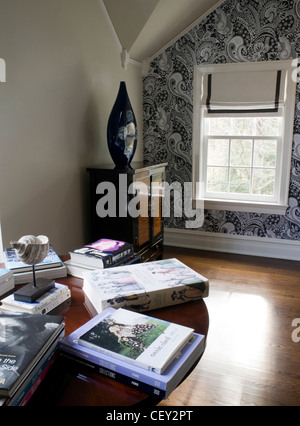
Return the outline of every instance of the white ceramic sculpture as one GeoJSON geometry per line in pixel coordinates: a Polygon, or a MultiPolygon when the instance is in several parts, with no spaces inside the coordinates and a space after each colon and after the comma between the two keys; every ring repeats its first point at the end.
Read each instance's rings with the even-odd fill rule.
{"type": "Polygon", "coordinates": [[[43,261],[47,255],[49,251],[49,241],[48,237],[43,235],[36,236],[30,235],[21,237],[18,241],[10,241],[11,246],[16,250],[16,254],[19,259],[24,263],[30,265],[35,265],[43,261]]]}

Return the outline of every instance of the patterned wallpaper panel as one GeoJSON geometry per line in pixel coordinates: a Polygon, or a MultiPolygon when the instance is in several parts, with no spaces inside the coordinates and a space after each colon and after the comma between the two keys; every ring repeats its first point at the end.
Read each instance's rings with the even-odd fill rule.
{"type": "MultiPolygon", "coordinates": [[[[300,53],[300,0],[277,1],[273,0],[227,0],[217,9],[183,36],[151,62],[148,75],[144,79],[144,159],[153,163],[168,162],[167,182],[191,182],[192,178],[193,81],[193,71],[196,64],[222,63],[252,61],[284,60],[298,57],[300,53]]],[[[205,210],[205,218],[201,231],[297,240],[300,240],[300,102],[299,98],[300,88],[298,83],[296,98],[296,105],[294,125],[294,136],[290,177],[289,208],[284,216],[242,212],[205,210]]],[[[184,228],[186,218],[169,217],[165,219],[167,228],[184,228]]]]}

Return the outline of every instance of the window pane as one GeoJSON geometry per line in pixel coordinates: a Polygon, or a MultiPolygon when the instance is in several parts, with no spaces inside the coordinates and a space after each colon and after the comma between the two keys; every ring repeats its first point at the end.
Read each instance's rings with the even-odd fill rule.
{"type": "Polygon", "coordinates": [[[250,192],[250,188],[251,170],[246,168],[231,168],[230,171],[230,192],[232,193],[249,194],[250,192]]]}
{"type": "Polygon", "coordinates": [[[231,153],[230,164],[236,166],[246,166],[250,167],[251,166],[252,158],[252,140],[232,140],[231,143],[231,153]]]}
{"type": "Polygon", "coordinates": [[[252,118],[232,118],[232,132],[231,132],[233,136],[242,136],[240,135],[247,136],[252,136],[254,133],[254,119],[252,118]]]}
{"type": "Polygon", "coordinates": [[[272,169],[254,169],[253,172],[252,193],[254,194],[269,195],[273,195],[274,191],[275,173],[276,172],[272,169]]]}
{"type": "Polygon", "coordinates": [[[207,170],[207,190],[210,192],[227,192],[228,170],[226,167],[208,167],[207,170]]]}
{"type": "Polygon", "coordinates": [[[208,165],[228,165],[229,157],[229,140],[208,139],[208,165]]]}
{"type": "Polygon", "coordinates": [[[275,167],[276,165],[277,140],[256,140],[254,144],[254,166],[259,167],[259,166],[264,167],[275,167]]]}
{"type": "Polygon", "coordinates": [[[280,133],[280,125],[281,121],[280,119],[275,117],[271,118],[258,117],[257,119],[256,117],[256,135],[259,136],[278,136],[280,133]]]}
{"type": "Polygon", "coordinates": [[[208,134],[218,136],[218,135],[225,136],[230,134],[231,128],[231,119],[229,118],[209,118],[207,119],[208,123],[208,134]]]}

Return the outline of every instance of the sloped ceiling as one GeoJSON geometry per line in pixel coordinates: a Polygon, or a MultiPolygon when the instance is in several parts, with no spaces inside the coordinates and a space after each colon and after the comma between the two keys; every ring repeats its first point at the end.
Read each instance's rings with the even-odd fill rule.
{"type": "Polygon", "coordinates": [[[130,58],[141,62],[146,59],[150,58],[165,46],[179,34],[187,28],[208,11],[212,10],[223,1],[218,0],[102,0],[122,47],[129,53],[130,58]]]}

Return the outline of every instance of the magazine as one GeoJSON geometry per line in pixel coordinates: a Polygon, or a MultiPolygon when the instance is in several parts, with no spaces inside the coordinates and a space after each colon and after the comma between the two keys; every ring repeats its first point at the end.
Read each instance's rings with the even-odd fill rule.
{"type": "Polygon", "coordinates": [[[80,345],[92,348],[100,352],[108,354],[113,357],[125,360],[129,363],[137,365],[160,374],[164,371],[169,364],[180,352],[183,346],[192,338],[194,330],[191,328],[157,319],[152,317],[123,309],[117,309],[109,308],[99,315],[97,324],[91,327],[87,332],[80,336],[78,342],[80,345]]]}
{"type": "Polygon", "coordinates": [[[105,269],[83,272],[84,281],[83,285],[83,289],[86,295],[98,313],[110,306],[116,308],[125,308],[133,311],[142,312],[166,306],[174,305],[207,297],[209,292],[209,280],[181,262],[177,258],[169,259],[105,269]]]}

